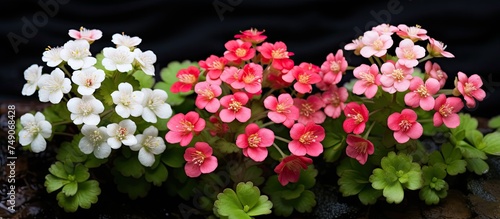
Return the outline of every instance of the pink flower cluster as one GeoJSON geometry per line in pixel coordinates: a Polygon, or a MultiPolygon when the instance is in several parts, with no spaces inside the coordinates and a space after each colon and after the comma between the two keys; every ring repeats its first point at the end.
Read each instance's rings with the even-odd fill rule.
{"type": "Polygon", "coordinates": [[[346,155],[357,160],[362,164],[366,163],[369,154],[373,154],[376,146],[367,139],[374,122],[369,118],[380,110],[374,109],[370,113],[364,101],[375,101],[382,91],[393,95],[404,93],[405,110],[387,115],[386,127],[393,131],[395,140],[400,143],[421,137],[423,130],[416,113],[417,108],[434,113],[433,125],[453,128],[459,125],[458,113],[465,105],[459,96],[463,96],[467,107],[474,107],[477,102],[485,98],[480,77],[476,75],[468,77],[463,73],[458,73],[454,98],[443,88],[448,77],[438,64],[427,60],[437,57],[453,58],[452,54],[444,50],[444,44],[428,36],[426,31],[419,26],[409,27],[405,25],[394,26],[382,23],[344,47],[370,60],[371,64],[362,64],[356,67],[349,67],[342,50],[327,55],[321,66],[306,62],[296,63],[290,58],[295,54],[289,51],[285,42],[267,42],[263,31],[252,29],[243,31],[224,44],[226,50],[221,56],[213,55],[198,62],[200,68],[192,66],[178,71],[177,80],[170,89],[173,93],[194,91],[196,110],[174,115],[167,123],[168,131],[165,137],[168,143],[189,146],[185,156],[187,176],[194,177],[216,170],[218,160],[212,158],[212,146],[203,141],[193,142],[193,137],[206,130],[211,136],[234,142],[244,156],[260,163],[268,158],[268,147],[274,147],[283,155],[275,170],[282,185],[297,181],[301,170],[313,163],[311,157],[317,157],[323,153],[322,141],[326,138],[325,127],[321,126],[327,118],[343,120],[343,126],[346,136],[346,155]],[[351,90],[339,84],[348,69],[352,69],[355,82],[351,90]],[[425,78],[414,74],[418,64],[425,61],[425,78]],[[288,129],[288,135],[278,134],[271,127],[281,125],[288,129]],[[288,150],[279,147],[277,141],[285,142],[288,150]],[[207,111],[209,118],[203,118],[199,110],[207,111]],[[350,98],[350,92],[363,98],[350,98]],[[420,46],[420,42],[428,42],[427,47],[420,46]],[[394,41],[393,36],[398,36],[399,42],[394,41]],[[395,55],[388,54],[393,49],[395,55]]]}

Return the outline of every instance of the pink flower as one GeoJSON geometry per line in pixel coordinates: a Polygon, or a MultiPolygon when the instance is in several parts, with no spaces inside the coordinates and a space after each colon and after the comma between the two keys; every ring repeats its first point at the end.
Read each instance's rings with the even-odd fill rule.
{"type": "Polygon", "coordinates": [[[393,41],[390,35],[379,35],[379,33],[375,31],[366,31],[363,36],[361,40],[364,46],[361,48],[360,53],[363,57],[368,58],[372,56],[380,57],[384,56],[387,52],[387,48],[388,49],[393,45],[393,41]]]}
{"type": "Polygon", "coordinates": [[[321,81],[322,79],[318,72],[310,69],[306,67],[308,63],[302,63],[301,65],[297,66],[296,66],[286,74],[285,73],[282,77],[284,81],[289,82],[296,80],[296,84],[295,82],[293,88],[298,92],[302,94],[309,93],[312,91],[312,85],[321,81]]]}
{"type": "Polygon", "coordinates": [[[352,40],[352,42],[345,45],[344,48],[346,50],[354,50],[354,54],[356,55],[360,55],[360,53],[361,49],[365,46],[362,41],[362,36],[359,37],[359,38],[352,40]]]}
{"type": "Polygon", "coordinates": [[[211,136],[223,136],[229,131],[229,127],[228,124],[221,122],[221,120],[215,115],[211,115],[209,118],[209,122],[207,125],[209,129],[209,132],[211,136]]]}
{"type": "Polygon", "coordinates": [[[219,78],[221,74],[228,62],[227,58],[222,57],[218,57],[214,55],[212,55],[205,60],[202,60],[198,62],[198,63],[201,69],[208,71],[207,75],[210,79],[215,80],[219,78]]]}
{"type": "Polygon", "coordinates": [[[412,68],[418,65],[418,60],[416,60],[425,56],[425,49],[419,45],[415,45],[413,41],[409,39],[405,39],[400,42],[398,47],[396,47],[395,52],[399,60],[396,62],[409,68],[412,68]]]}
{"type": "Polygon", "coordinates": [[[180,69],[176,75],[178,79],[178,81],[174,82],[171,87],[171,92],[175,93],[184,92],[189,92],[198,81],[198,79],[200,72],[198,68],[194,66],[189,66],[189,67],[182,69],[180,69]]]}
{"type": "Polygon", "coordinates": [[[281,70],[285,68],[291,64],[289,63],[293,63],[293,61],[289,58],[295,54],[292,52],[287,51],[287,47],[285,43],[280,41],[278,41],[273,44],[266,42],[265,42],[261,45],[257,47],[257,49],[261,54],[264,60],[265,59],[270,60],[272,63],[272,67],[276,69],[281,70]]]}
{"type": "Polygon", "coordinates": [[[354,102],[347,103],[344,109],[344,114],[346,118],[343,123],[343,128],[346,133],[348,133],[361,134],[364,130],[366,126],[366,122],[368,121],[369,117],[369,112],[365,105],[354,102]]]}
{"type": "Polygon", "coordinates": [[[377,32],[380,35],[392,35],[399,30],[397,27],[392,25],[383,23],[384,24],[380,24],[372,28],[372,30],[377,32]]]}
{"type": "Polygon", "coordinates": [[[293,99],[291,95],[287,93],[282,93],[277,98],[273,96],[268,96],[264,101],[264,107],[269,110],[270,110],[267,115],[270,120],[276,123],[283,123],[288,129],[292,126],[299,117],[299,110],[294,104],[293,99]]]}
{"type": "Polygon", "coordinates": [[[239,34],[236,34],[234,37],[238,39],[240,39],[245,42],[249,42],[254,44],[258,44],[264,41],[267,37],[268,36],[262,35],[265,32],[263,31],[258,31],[258,30],[254,28],[250,28],[250,29],[243,31],[239,34]]]}
{"type": "Polygon", "coordinates": [[[368,140],[356,135],[348,134],[346,141],[347,144],[346,153],[349,157],[354,158],[362,165],[364,165],[368,159],[368,155],[370,155],[374,153],[374,147],[373,143],[368,140]]]}
{"type": "Polygon", "coordinates": [[[444,123],[446,127],[451,128],[456,128],[460,123],[460,119],[458,113],[464,106],[464,105],[461,99],[457,97],[447,97],[443,93],[436,98],[434,110],[436,111],[433,117],[433,122],[436,127],[440,126],[444,123]]]}
{"type": "Polygon", "coordinates": [[[432,78],[428,78],[424,83],[422,79],[418,77],[414,77],[409,86],[410,91],[404,97],[405,104],[414,108],[420,106],[423,110],[428,111],[434,108],[435,101],[433,95],[437,93],[440,88],[440,84],[436,79],[432,78]]]}
{"type": "Polygon", "coordinates": [[[214,113],[219,109],[220,105],[220,101],[216,98],[222,94],[222,90],[220,86],[206,82],[204,81],[205,82],[200,82],[196,84],[194,89],[197,94],[198,94],[195,101],[195,105],[200,109],[206,109],[209,113],[214,113]]]}
{"type": "Polygon", "coordinates": [[[167,142],[172,144],[176,143],[180,143],[180,146],[186,146],[190,143],[194,136],[194,134],[197,134],[202,131],[205,127],[205,120],[201,118],[199,114],[193,111],[189,111],[186,115],[179,113],[171,117],[167,123],[167,127],[169,130],[166,134],[165,138],[167,142]]]}
{"type": "Polygon", "coordinates": [[[469,77],[467,77],[467,75],[462,72],[458,72],[457,77],[456,84],[456,88],[463,96],[466,102],[466,106],[469,108],[474,108],[476,104],[476,100],[481,101],[486,97],[485,91],[480,87],[484,84],[483,83],[479,75],[475,74],[474,74],[469,77]]]}
{"type": "Polygon", "coordinates": [[[432,63],[431,61],[427,61],[425,64],[425,71],[428,76],[428,77],[433,78],[439,81],[440,85],[440,88],[443,88],[445,85],[448,78],[447,74],[443,71],[442,70],[438,63],[432,63]]]}
{"type": "Polygon", "coordinates": [[[427,45],[427,49],[430,55],[434,57],[439,57],[454,58],[454,56],[452,53],[445,51],[446,47],[442,42],[438,41],[433,38],[429,38],[429,44],[427,45]]]}
{"type": "Polygon", "coordinates": [[[212,155],[213,151],[209,144],[205,142],[196,142],[194,147],[190,147],[185,150],[184,157],[185,161],[187,161],[184,168],[187,176],[192,178],[200,176],[202,173],[207,174],[213,172],[217,168],[218,164],[217,158],[212,155]]]}
{"type": "Polygon", "coordinates": [[[224,96],[219,100],[223,108],[220,112],[221,121],[228,123],[236,119],[240,122],[245,122],[249,120],[251,116],[251,111],[249,107],[245,107],[249,99],[248,95],[244,92],[236,92],[236,93],[224,96]]]}
{"type": "Polygon", "coordinates": [[[338,118],[341,114],[345,107],[345,101],[346,101],[348,97],[348,93],[347,88],[343,87],[338,87],[334,85],[330,87],[330,89],[322,93],[321,97],[323,101],[325,106],[324,109],[324,113],[328,116],[332,118],[338,118]]]}
{"type": "Polygon", "coordinates": [[[383,90],[391,94],[397,92],[395,91],[402,92],[408,90],[412,78],[413,68],[409,68],[399,63],[394,64],[393,62],[387,62],[382,65],[380,70],[382,74],[380,78],[381,85],[383,90]]]}
{"type": "Polygon", "coordinates": [[[306,99],[298,98],[294,98],[294,105],[298,108],[299,112],[298,114],[299,114],[297,121],[300,123],[305,124],[311,123],[320,124],[324,122],[326,118],[326,114],[321,110],[323,108],[324,104],[324,103],[319,95],[310,95],[312,96],[308,96],[306,99]]]}
{"type": "Polygon", "coordinates": [[[395,139],[399,143],[406,143],[410,139],[418,139],[423,133],[423,128],[421,124],[417,120],[417,114],[413,110],[409,109],[403,109],[401,113],[396,112],[392,114],[388,117],[388,128],[395,132],[393,135],[395,139]]]}
{"type": "Polygon", "coordinates": [[[313,123],[309,123],[305,125],[301,123],[295,123],[290,130],[290,136],[293,140],[287,145],[291,153],[297,156],[303,156],[307,154],[311,156],[316,157],[320,155],[323,151],[323,147],[320,142],[324,140],[325,136],[325,132],[324,128],[319,125],[313,123]]]}
{"type": "Polygon", "coordinates": [[[327,55],[326,60],[321,66],[321,71],[323,74],[323,82],[327,83],[328,84],[335,84],[339,83],[342,78],[343,73],[346,71],[348,64],[344,56],[343,55],[343,50],[339,49],[335,55],[331,53],[327,55]]]}
{"type": "Polygon", "coordinates": [[[101,31],[97,29],[87,29],[83,27],[80,27],[80,30],[76,30],[72,29],[68,31],[69,36],[75,39],[75,40],[82,39],[86,40],[90,43],[101,38],[102,36],[102,31],[101,31]]]}
{"type": "Polygon", "coordinates": [[[286,157],[282,159],[280,163],[276,166],[274,170],[278,175],[278,180],[282,186],[286,186],[290,182],[294,183],[298,181],[300,177],[300,173],[302,169],[307,169],[309,165],[313,163],[312,159],[304,156],[297,156],[292,154],[292,155],[286,157]]]}
{"type": "Polygon", "coordinates": [[[224,57],[228,60],[239,64],[241,61],[245,61],[249,60],[255,56],[255,52],[256,52],[254,48],[252,48],[252,43],[248,42],[245,42],[239,39],[235,40],[231,40],[225,43],[225,48],[227,49],[224,53],[224,57]]]}
{"type": "Polygon", "coordinates": [[[258,124],[252,123],[247,125],[245,129],[245,133],[237,136],[236,143],[238,147],[243,149],[243,154],[248,157],[257,162],[261,162],[266,158],[268,154],[267,147],[271,146],[274,142],[274,132],[269,129],[263,128],[259,128],[258,124]]]}
{"type": "Polygon", "coordinates": [[[427,35],[427,30],[420,28],[422,27],[418,25],[410,27],[404,24],[397,25],[399,30],[396,33],[396,34],[404,39],[409,39],[413,41],[414,42],[421,40],[425,40],[429,38],[427,35]]]}
{"type": "Polygon", "coordinates": [[[369,99],[373,98],[377,92],[378,88],[378,85],[380,85],[380,76],[378,68],[376,64],[373,64],[370,66],[366,64],[361,64],[360,66],[356,67],[353,71],[354,76],[358,79],[355,83],[353,87],[353,93],[359,95],[363,94],[369,99]]]}
{"type": "Polygon", "coordinates": [[[262,79],[263,69],[261,65],[253,63],[249,63],[244,66],[243,69],[239,70],[234,67],[227,68],[221,75],[221,80],[231,85],[232,88],[237,89],[245,89],[248,93],[255,94],[262,90],[262,79]]]}

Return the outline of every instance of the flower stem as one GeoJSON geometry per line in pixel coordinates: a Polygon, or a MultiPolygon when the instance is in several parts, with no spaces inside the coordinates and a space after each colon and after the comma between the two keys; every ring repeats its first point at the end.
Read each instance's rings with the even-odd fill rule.
{"type": "Polygon", "coordinates": [[[279,136],[275,136],[275,139],[279,140],[286,143],[290,143],[290,140],[284,138],[279,136]]]}
{"type": "Polygon", "coordinates": [[[265,123],[260,127],[262,128],[267,127],[267,126],[275,124],[274,122],[270,121],[266,123],[265,123]]]}
{"type": "Polygon", "coordinates": [[[72,120],[64,120],[66,121],[61,121],[52,123],[52,126],[56,126],[61,125],[69,124],[73,122],[72,120]]]}
{"type": "Polygon", "coordinates": [[[372,122],[370,126],[366,132],[365,133],[363,137],[364,139],[368,139],[368,137],[371,131],[375,124],[375,122],[372,122]]]}
{"type": "Polygon", "coordinates": [[[419,63],[421,63],[430,59],[434,57],[430,55],[427,55],[427,56],[423,58],[420,60],[419,59],[419,63]]]}
{"type": "Polygon", "coordinates": [[[433,122],[433,119],[420,119],[422,120],[417,120],[417,122],[422,123],[426,123],[433,122]]]}
{"type": "Polygon", "coordinates": [[[284,159],[285,156],[286,158],[286,156],[282,150],[278,147],[278,144],[277,146],[274,142],[273,145],[275,147],[284,159]]]}
{"type": "Polygon", "coordinates": [[[66,75],[71,79],[72,75],[70,73],[66,68],[64,64],[65,63],[61,63],[58,67],[63,70],[66,75]]]}
{"type": "Polygon", "coordinates": [[[74,137],[74,134],[62,132],[55,132],[52,134],[56,135],[60,135],[65,136],[74,137]]]}
{"type": "Polygon", "coordinates": [[[453,95],[453,89],[442,89],[438,91],[438,94],[453,95]]]}

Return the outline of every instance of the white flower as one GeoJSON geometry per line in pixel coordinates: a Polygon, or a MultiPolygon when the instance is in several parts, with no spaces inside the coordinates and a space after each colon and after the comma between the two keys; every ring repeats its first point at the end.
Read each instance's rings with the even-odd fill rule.
{"type": "Polygon", "coordinates": [[[117,47],[122,46],[129,47],[127,48],[132,48],[140,44],[142,40],[142,39],[136,36],[135,37],[131,37],[127,35],[115,33],[112,37],[112,41],[117,47]]]}
{"type": "Polygon", "coordinates": [[[136,48],[138,49],[134,49],[135,59],[145,74],[154,76],[155,74],[154,63],[156,62],[157,58],[155,54],[151,51],[150,50],[143,52],[140,49],[136,48]]]}
{"type": "Polygon", "coordinates": [[[168,95],[164,90],[158,89],[153,90],[148,88],[144,88],[141,90],[144,96],[142,103],[143,107],[142,118],[146,121],[152,123],[157,123],[157,117],[164,119],[169,118],[172,114],[172,109],[170,105],[166,102],[168,95]]]}
{"type": "Polygon", "coordinates": [[[107,133],[110,137],[107,141],[111,148],[116,149],[120,148],[122,144],[129,146],[132,145],[137,144],[137,140],[135,136],[134,135],[135,132],[137,127],[135,123],[131,120],[130,119],[126,119],[117,124],[116,123],[108,124],[107,127],[107,133]]]}
{"type": "Polygon", "coordinates": [[[102,61],[102,65],[104,66],[106,70],[113,71],[118,69],[118,71],[123,72],[127,72],[133,69],[132,64],[134,60],[134,53],[130,51],[129,47],[123,46],[119,46],[118,48],[114,48],[108,47],[103,49],[103,53],[104,57],[102,61]]]}
{"type": "Polygon", "coordinates": [[[96,67],[91,66],[91,67],[80,70],[74,72],[71,79],[75,84],[79,85],[78,89],[76,90],[82,95],[91,95],[94,93],[95,89],[99,88],[101,86],[101,82],[105,79],[105,74],[103,70],[95,68],[96,67]]]}
{"type": "Polygon", "coordinates": [[[27,68],[24,72],[24,77],[27,82],[23,87],[22,91],[22,95],[29,96],[33,94],[36,91],[38,82],[41,76],[43,66],[39,66],[35,64],[34,64],[27,68]]]}
{"type": "Polygon", "coordinates": [[[63,60],[61,57],[60,53],[63,49],[63,47],[57,46],[59,47],[50,48],[50,46],[47,50],[43,52],[42,61],[47,63],[47,66],[51,67],[55,67],[59,65],[63,60]]]}
{"type": "Polygon", "coordinates": [[[20,117],[20,122],[22,126],[22,130],[19,133],[19,142],[22,146],[26,146],[31,144],[31,150],[36,153],[46,150],[46,143],[45,138],[49,138],[52,133],[52,126],[49,122],[45,120],[45,116],[40,112],[38,112],[34,115],[28,112],[20,117]]]}
{"type": "Polygon", "coordinates": [[[126,82],[124,82],[119,84],[118,89],[111,94],[113,101],[113,103],[117,105],[115,108],[116,113],[123,118],[127,118],[131,115],[135,117],[140,116],[143,111],[143,106],[141,105],[143,98],[144,94],[140,91],[133,91],[132,85],[126,82]]]}
{"type": "Polygon", "coordinates": [[[63,94],[68,93],[71,89],[71,80],[65,77],[65,76],[61,69],[57,68],[52,71],[50,75],[48,74],[42,74],[38,82],[39,92],[39,98],[41,102],[46,102],[50,101],[51,103],[56,104],[60,102],[63,97],[63,94]]]}
{"type": "Polygon", "coordinates": [[[141,164],[145,166],[152,166],[155,161],[155,155],[163,153],[166,148],[165,144],[162,137],[158,137],[158,130],[155,126],[150,126],[144,130],[143,134],[136,135],[137,140],[137,144],[130,146],[131,150],[135,151],[139,151],[138,158],[141,164]]]}
{"type": "Polygon", "coordinates": [[[74,123],[78,125],[83,123],[89,125],[95,125],[99,124],[100,120],[99,114],[104,111],[104,107],[101,101],[97,99],[91,95],[83,95],[82,98],[75,97],[70,99],[67,103],[67,107],[71,114],[70,116],[74,123]]]}
{"type": "Polygon", "coordinates": [[[79,39],[81,40],[71,40],[65,43],[60,53],[61,58],[68,63],[69,66],[74,70],[83,68],[87,68],[95,64],[96,64],[96,58],[92,57],[89,49],[90,45],[87,40],[79,39]]]}
{"type": "Polygon", "coordinates": [[[100,159],[107,158],[110,154],[112,149],[107,143],[108,135],[105,127],[98,127],[94,125],[83,125],[81,131],[84,136],[81,139],[79,143],[79,148],[83,153],[88,154],[94,153],[95,157],[100,159]]]}

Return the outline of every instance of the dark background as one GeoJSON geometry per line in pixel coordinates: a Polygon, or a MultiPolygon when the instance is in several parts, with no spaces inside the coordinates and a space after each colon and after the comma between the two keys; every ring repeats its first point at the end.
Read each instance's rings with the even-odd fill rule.
{"type": "MultiPolygon", "coordinates": [[[[156,70],[158,76],[159,70],[172,61],[190,60],[195,61],[203,60],[212,54],[220,56],[224,51],[224,43],[233,38],[234,34],[252,27],[265,31],[269,42],[282,41],[287,44],[288,50],[296,54],[292,57],[297,64],[304,61],[320,65],[325,59],[327,54],[338,50],[368,29],[380,23],[405,24],[409,26],[420,25],[428,31],[428,35],[449,45],[446,50],[456,55],[453,59],[434,59],[449,76],[447,87],[452,89],[453,79],[459,70],[469,75],[476,74],[482,75],[488,96],[476,109],[467,110],[473,115],[491,117],[498,114],[500,81],[498,63],[498,54],[500,50],[500,36],[497,32],[500,19],[500,1],[480,1],[460,0],[456,1],[400,0],[372,1],[367,2],[353,1],[232,0],[185,1],[148,0],[136,1],[125,0],[119,1],[36,0],[3,0],[0,24],[1,49],[0,58],[1,67],[0,80],[0,102],[19,100],[37,100],[37,94],[27,98],[21,95],[21,90],[24,83],[23,71],[32,64],[44,65],[44,73],[49,73],[51,68],[45,66],[41,59],[44,49],[48,46],[61,46],[71,38],[67,35],[68,29],[77,29],[81,26],[90,29],[99,29],[103,31],[103,37],[90,47],[94,55],[105,47],[112,46],[111,38],[113,34],[123,32],[128,35],[142,37],[142,43],[138,46],[142,51],[151,50],[157,55],[156,70]],[[15,47],[9,40],[8,36],[16,35],[20,40],[15,47]]],[[[359,64],[357,58],[349,51],[344,54],[352,66],[359,64]]]]}

